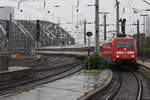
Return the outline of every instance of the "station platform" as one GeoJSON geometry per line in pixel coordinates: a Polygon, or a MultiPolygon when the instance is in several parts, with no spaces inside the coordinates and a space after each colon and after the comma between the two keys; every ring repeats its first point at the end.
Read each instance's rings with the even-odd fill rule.
{"type": "Polygon", "coordinates": [[[145,66],[150,69],[150,62],[144,61],[139,60],[138,63],[145,66]]]}
{"type": "Polygon", "coordinates": [[[11,66],[7,68],[9,69],[5,71],[0,71],[0,83],[4,83],[8,81],[14,80],[15,79],[19,79],[17,80],[24,78],[25,77],[29,77],[31,73],[31,68],[29,67],[15,66],[11,66]]]}
{"type": "Polygon", "coordinates": [[[26,67],[18,66],[12,66],[7,68],[9,69],[6,71],[1,71],[0,73],[6,73],[19,71],[32,69],[30,67],[26,67]]]}
{"type": "MultiPolygon", "coordinates": [[[[79,55],[84,56],[88,55],[88,52],[81,52],[67,51],[37,51],[38,54],[63,54],[68,55],[66,54],[72,55],[70,54],[75,55],[79,55]]],[[[91,54],[93,53],[91,52],[90,52],[91,54]]]]}
{"type": "Polygon", "coordinates": [[[92,90],[92,92],[96,89],[101,89],[107,85],[111,80],[113,75],[111,71],[111,70],[107,69],[109,70],[105,70],[99,73],[86,73],[83,71],[77,73],[71,76],[66,77],[50,83],[44,84],[34,88],[34,89],[20,93],[11,95],[4,97],[0,97],[0,100],[77,100],[81,97],[87,96],[89,92],[90,94],[92,90]]]}

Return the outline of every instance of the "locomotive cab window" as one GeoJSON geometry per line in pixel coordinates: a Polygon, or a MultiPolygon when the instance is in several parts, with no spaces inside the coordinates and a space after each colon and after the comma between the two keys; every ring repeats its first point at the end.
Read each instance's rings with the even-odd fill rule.
{"type": "Polygon", "coordinates": [[[116,47],[119,48],[124,48],[125,47],[124,42],[116,42],[116,47]]]}
{"type": "Polygon", "coordinates": [[[133,43],[131,42],[125,42],[126,48],[133,48],[133,43]]]}
{"type": "Polygon", "coordinates": [[[131,48],[132,50],[133,47],[133,43],[131,42],[116,42],[116,47],[119,48],[131,48]]]}

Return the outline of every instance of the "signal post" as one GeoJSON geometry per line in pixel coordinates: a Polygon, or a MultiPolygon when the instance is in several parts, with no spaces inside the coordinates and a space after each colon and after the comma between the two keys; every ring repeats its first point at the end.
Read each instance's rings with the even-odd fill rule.
{"type": "Polygon", "coordinates": [[[88,40],[88,68],[89,70],[90,62],[89,60],[90,56],[89,58],[90,54],[90,36],[92,36],[92,32],[87,32],[88,40]]]}

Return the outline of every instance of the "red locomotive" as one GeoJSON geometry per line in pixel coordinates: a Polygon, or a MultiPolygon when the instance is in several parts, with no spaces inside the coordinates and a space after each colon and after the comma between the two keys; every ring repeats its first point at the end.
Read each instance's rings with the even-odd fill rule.
{"type": "Polygon", "coordinates": [[[125,37],[123,38],[115,38],[108,42],[106,42],[102,43],[101,47],[100,48],[100,52],[105,61],[113,65],[121,65],[119,66],[126,65],[124,66],[129,65],[134,65],[132,64],[136,65],[137,55],[137,50],[135,40],[133,38],[129,38],[125,37]]]}

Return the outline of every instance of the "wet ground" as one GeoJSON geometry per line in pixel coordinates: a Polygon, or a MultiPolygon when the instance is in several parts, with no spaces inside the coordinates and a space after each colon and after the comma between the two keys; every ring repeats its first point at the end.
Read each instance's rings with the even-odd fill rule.
{"type": "Polygon", "coordinates": [[[86,93],[96,88],[102,82],[108,78],[108,71],[104,71],[100,73],[88,73],[80,72],[76,74],[69,77],[62,79],[49,83],[39,86],[31,90],[16,94],[5,96],[0,97],[0,100],[75,100],[86,93]]]}

